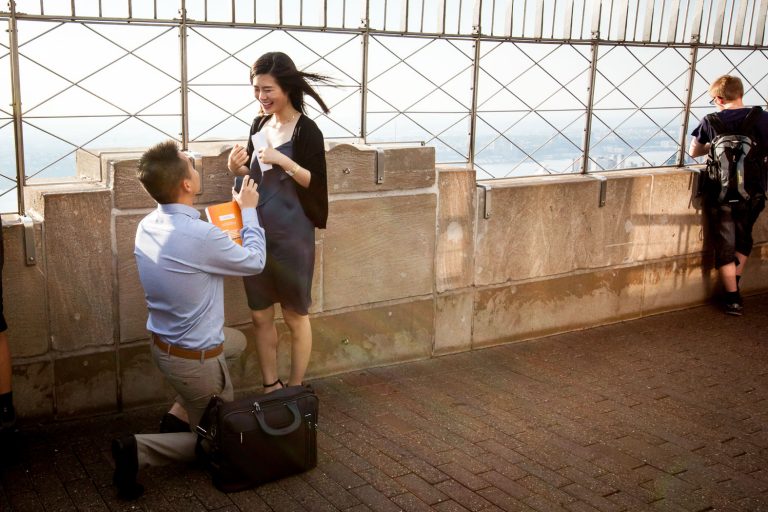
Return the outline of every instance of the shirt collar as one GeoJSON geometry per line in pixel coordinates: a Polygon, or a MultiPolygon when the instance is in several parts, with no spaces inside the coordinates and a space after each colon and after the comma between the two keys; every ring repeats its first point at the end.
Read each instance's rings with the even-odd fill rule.
{"type": "Polygon", "coordinates": [[[171,203],[167,204],[158,204],[158,211],[162,213],[167,215],[180,214],[186,215],[191,218],[196,219],[200,219],[200,212],[194,208],[183,204],[177,203],[171,203]]]}

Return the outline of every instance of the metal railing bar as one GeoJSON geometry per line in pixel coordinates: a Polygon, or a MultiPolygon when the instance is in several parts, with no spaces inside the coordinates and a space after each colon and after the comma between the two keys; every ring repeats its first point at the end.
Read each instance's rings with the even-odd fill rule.
{"type": "Polygon", "coordinates": [[[680,0],[672,0],[669,20],[667,37],[667,41],[675,41],[676,39],[679,19],[680,13],[680,0]]]}
{"type": "Polygon", "coordinates": [[[308,64],[307,68],[319,62],[323,61],[338,71],[349,79],[355,84],[360,85],[360,83],[351,75],[336,65],[330,60],[327,57],[335,51],[356,40],[360,36],[356,35],[351,37],[325,54],[321,54],[319,53],[289,32],[287,32],[287,35],[303,46],[317,57],[317,60],[308,64]]]}
{"type": "Polygon", "coordinates": [[[761,0],[759,9],[758,14],[756,18],[757,25],[755,35],[755,39],[754,44],[757,46],[764,46],[764,38],[766,22],[766,15],[768,12],[768,0],[761,0]]]}
{"type": "Polygon", "coordinates": [[[274,32],[275,31],[268,31],[253,41],[240,48],[233,53],[224,48],[195,28],[200,28],[198,27],[191,27],[193,33],[197,35],[225,53],[226,57],[216,62],[196,75],[189,79],[190,82],[203,75],[220,64],[225,62],[230,58],[231,58],[250,68],[250,64],[236,57],[235,53],[239,53],[274,32]]]}

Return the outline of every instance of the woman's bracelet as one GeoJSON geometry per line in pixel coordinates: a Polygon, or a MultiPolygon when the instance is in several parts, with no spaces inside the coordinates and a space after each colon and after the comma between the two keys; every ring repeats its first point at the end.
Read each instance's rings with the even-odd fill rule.
{"type": "Polygon", "coordinates": [[[294,163],[293,167],[290,169],[286,169],[286,173],[291,177],[293,177],[301,168],[301,167],[298,163],[294,163]]]}

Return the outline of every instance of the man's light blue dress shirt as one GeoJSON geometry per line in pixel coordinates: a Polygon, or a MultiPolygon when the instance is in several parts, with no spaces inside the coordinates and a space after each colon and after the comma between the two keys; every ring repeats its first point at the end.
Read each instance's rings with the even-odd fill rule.
{"type": "Polygon", "coordinates": [[[192,350],[208,350],[223,342],[224,308],[223,286],[224,276],[241,276],[257,274],[263,270],[266,256],[264,229],[260,225],[254,208],[242,209],[243,227],[241,234],[243,246],[234,243],[224,231],[209,223],[201,220],[197,209],[181,204],[159,204],[156,210],[144,218],[138,225],[135,242],[135,253],[140,279],[144,289],[149,312],[147,323],[148,330],[155,333],[168,343],[192,350]]]}

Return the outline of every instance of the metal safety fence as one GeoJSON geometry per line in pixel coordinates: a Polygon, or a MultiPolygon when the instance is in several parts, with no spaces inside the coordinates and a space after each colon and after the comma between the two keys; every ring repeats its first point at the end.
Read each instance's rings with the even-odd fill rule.
{"type": "Polygon", "coordinates": [[[143,146],[171,137],[184,146],[197,141],[243,139],[258,108],[248,82],[248,67],[262,52],[280,50],[290,55],[302,68],[332,77],[335,84],[319,88],[332,113],[323,116],[313,103],[307,113],[317,121],[326,137],[370,144],[425,144],[435,146],[438,163],[474,166],[482,179],[685,165],[691,161],[685,154],[687,134],[710,109],[708,83],[721,74],[736,74],[744,80],[746,104],[766,105],[768,66],[765,26],[768,0],[338,0],[11,0],[0,17],[8,26],[8,37],[0,46],[0,212],[25,212],[23,186],[35,179],[75,180],[76,152],[143,146]]]}

